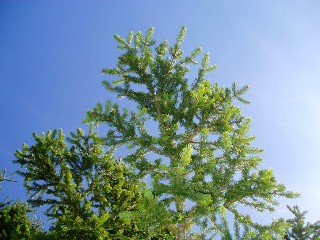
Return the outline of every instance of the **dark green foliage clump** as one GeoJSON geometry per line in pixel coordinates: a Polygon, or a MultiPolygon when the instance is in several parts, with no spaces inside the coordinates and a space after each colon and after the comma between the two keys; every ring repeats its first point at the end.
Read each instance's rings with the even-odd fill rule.
{"type": "Polygon", "coordinates": [[[39,220],[34,219],[30,219],[29,215],[31,211],[27,204],[22,202],[16,201],[12,205],[8,204],[0,209],[0,239],[17,240],[38,239],[42,239],[45,237],[45,233],[42,227],[42,225],[39,220]]]}
{"type": "Polygon", "coordinates": [[[294,213],[294,218],[288,220],[289,224],[290,222],[290,227],[287,231],[287,235],[286,235],[285,239],[290,240],[320,240],[320,221],[314,222],[316,223],[305,222],[305,216],[308,212],[306,211],[301,212],[300,208],[296,205],[292,207],[287,206],[289,207],[288,208],[293,215],[294,213]]]}

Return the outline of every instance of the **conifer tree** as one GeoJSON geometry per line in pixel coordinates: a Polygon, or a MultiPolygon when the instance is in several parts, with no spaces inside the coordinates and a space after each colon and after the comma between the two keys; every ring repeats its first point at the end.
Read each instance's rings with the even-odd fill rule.
{"type": "Polygon", "coordinates": [[[115,77],[102,83],[109,92],[116,93],[126,104],[135,103],[136,110],[121,109],[119,105],[108,100],[105,105],[100,103],[92,110],[87,112],[87,116],[84,122],[108,126],[108,131],[102,138],[106,147],[115,148],[126,146],[131,152],[123,156],[123,160],[129,168],[136,172],[134,178],[144,182],[147,178],[150,183],[144,194],[143,201],[138,204],[139,211],[128,211],[121,214],[123,219],[134,219],[140,227],[146,231],[166,226],[176,239],[203,239],[207,237],[220,236],[224,239],[231,239],[228,221],[226,219],[232,216],[235,223],[235,239],[277,239],[283,236],[287,225],[283,219],[277,220],[266,226],[255,223],[250,216],[239,212],[239,206],[246,206],[259,212],[274,211],[277,204],[276,197],[297,197],[295,193],[286,191],[285,186],[277,182],[271,169],[258,169],[262,160],[259,156],[262,150],[251,146],[255,137],[248,134],[251,119],[242,115],[237,103],[249,103],[242,95],[248,90],[248,85],[238,89],[235,83],[230,87],[224,87],[207,79],[205,74],[216,69],[216,65],[210,65],[209,53],[204,54],[199,64],[196,60],[202,49],[197,47],[190,55],[185,56],[181,48],[186,29],[183,27],[178,35],[176,43],[170,46],[167,40],[157,45],[153,37],[154,28],[150,28],[145,36],[140,32],[135,34],[130,32],[127,38],[123,38],[118,35],[114,36],[122,53],[119,57],[116,67],[103,69],[103,73],[115,77]],[[188,79],[189,65],[199,65],[196,80],[188,79]]]}
{"type": "Polygon", "coordinates": [[[12,204],[8,204],[0,208],[0,239],[4,239],[17,240],[26,239],[24,240],[30,239],[34,240],[39,239],[46,239],[46,234],[42,226],[42,222],[35,218],[30,218],[29,215],[32,211],[28,205],[24,202],[16,201],[12,204]]]}
{"type": "Polygon", "coordinates": [[[286,239],[291,240],[289,239],[296,240],[320,240],[320,221],[314,222],[316,223],[311,223],[309,222],[305,223],[305,216],[308,212],[306,211],[301,212],[300,208],[296,205],[292,207],[288,206],[287,206],[289,210],[293,215],[294,213],[294,218],[287,220],[290,224],[290,228],[288,229],[287,234],[285,238],[286,239]]]}
{"type": "MultiPolygon", "coordinates": [[[[14,240],[27,239],[44,239],[46,235],[44,230],[42,226],[42,222],[38,219],[34,217],[31,219],[29,215],[32,213],[32,209],[24,202],[18,201],[13,202],[8,200],[9,196],[0,202],[0,239],[10,239],[14,240]]],[[[0,183],[4,182],[16,182],[15,180],[9,179],[14,173],[7,175],[6,173],[6,169],[2,169],[0,172],[0,183]]],[[[0,186],[0,190],[2,190],[1,185],[0,186]]]]}
{"type": "Polygon", "coordinates": [[[49,239],[131,239],[135,235],[145,239],[145,234],[138,230],[134,221],[119,218],[121,212],[135,209],[141,195],[140,184],[129,177],[130,173],[126,166],[114,157],[112,151],[106,150],[94,131],[92,127],[86,136],[80,128],[65,141],[64,132],[55,130],[41,135],[34,134],[35,144],[29,147],[25,144],[22,150],[16,152],[16,163],[21,164],[21,170],[17,172],[25,178],[25,186],[29,195],[28,203],[33,207],[47,206],[46,214],[53,222],[48,234],[49,239]]]}

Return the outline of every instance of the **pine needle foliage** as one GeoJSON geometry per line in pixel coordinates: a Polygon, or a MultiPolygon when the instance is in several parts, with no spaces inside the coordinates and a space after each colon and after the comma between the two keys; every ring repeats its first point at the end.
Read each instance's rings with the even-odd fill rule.
{"type": "MultiPolygon", "coordinates": [[[[220,235],[224,239],[232,239],[227,236],[228,228],[223,219],[231,214],[237,225],[239,239],[240,237],[239,229],[248,228],[252,236],[259,236],[265,239],[275,239],[285,231],[286,224],[282,219],[267,226],[256,224],[250,217],[239,212],[239,205],[255,209],[260,212],[273,211],[277,202],[274,197],[297,197],[295,193],[286,191],[285,186],[277,182],[271,169],[259,169],[258,167],[262,160],[259,156],[262,150],[251,146],[255,137],[248,134],[251,119],[242,115],[241,110],[235,103],[239,102],[245,104],[249,103],[243,96],[249,86],[238,88],[235,83],[229,88],[212,82],[206,78],[206,74],[216,69],[216,65],[210,65],[210,53],[205,53],[198,63],[197,59],[201,52],[201,48],[197,48],[189,55],[185,56],[181,47],[186,31],[184,26],[180,31],[176,41],[172,46],[166,41],[157,44],[153,38],[154,28],[150,27],[145,35],[140,32],[135,33],[130,32],[126,39],[118,35],[114,36],[122,53],[119,57],[116,67],[103,69],[103,73],[114,77],[111,81],[107,80],[102,83],[108,91],[115,93],[121,98],[125,98],[128,104],[134,101],[138,109],[131,111],[120,108],[118,104],[107,101],[105,105],[100,103],[92,110],[87,112],[86,123],[107,125],[109,129],[103,139],[106,146],[114,148],[126,146],[134,152],[123,157],[124,162],[138,173],[134,177],[142,181],[147,175],[151,180],[151,186],[148,190],[151,198],[156,200],[149,203],[155,214],[165,207],[165,217],[157,224],[169,226],[177,239],[202,239],[209,236],[220,235]],[[199,66],[196,80],[188,79],[189,66],[199,66]],[[148,121],[153,122],[158,129],[156,133],[148,128],[148,121]],[[200,230],[192,231],[195,227],[200,230]]],[[[141,226],[153,227],[148,216],[148,205],[144,205],[146,217],[136,214],[141,226]]],[[[134,214],[129,213],[125,217],[134,218],[134,214]]],[[[249,235],[245,239],[250,239],[249,235]]]]}

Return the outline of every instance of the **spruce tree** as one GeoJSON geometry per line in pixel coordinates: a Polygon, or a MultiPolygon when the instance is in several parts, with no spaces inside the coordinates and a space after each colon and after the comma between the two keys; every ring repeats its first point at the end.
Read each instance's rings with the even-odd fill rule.
{"type": "Polygon", "coordinates": [[[262,160],[259,155],[263,150],[251,146],[255,137],[248,134],[250,118],[243,116],[240,108],[236,104],[249,102],[242,96],[248,89],[248,85],[238,88],[235,83],[230,87],[224,87],[207,79],[206,74],[216,69],[216,65],[210,65],[209,53],[204,54],[200,62],[196,62],[202,48],[197,48],[187,57],[180,48],[187,28],[183,27],[178,35],[176,43],[170,46],[167,40],[157,45],[153,37],[154,29],[150,28],[146,34],[130,32],[126,39],[114,34],[118,47],[123,52],[119,57],[116,67],[103,69],[104,74],[114,76],[102,83],[108,91],[117,94],[127,106],[130,102],[136,105],[136,110],[121,109],[120,105],[109,100],[104,104],[98,103],[94,109],[88,112],[84,122],[108,127],[106,134],[101,136],[106,147],[117,149],[121,146],[125,146],[131,151],[123,157],[123,161],[137,174],[132,177],[142,182],[147,179],[147,187],[143,199],[138,205],[138,211],[126,211],[121,214],[122,219],[133,219],[142,230],[151,231],[159,227],[166,228],[175,239],[203,239],[207,237],[220,236],[224,239],[231,239],[229,220],[231,215],[235,223],[234,238],[239,239],[277,239],[283,236],[287,225],[283,219],[273,221],[270,225],[262,225],[254,222],[250,216],[239,211],[240,206],[252,208],[259,212],[274,211],[277,204],[276,197],[296,197],[295,193],[286,190],[284,185],[277,182],[271,169],[259,169],[262,160]],[[196,79],[188,79],[189,65],[199,66],[196,79]]]}

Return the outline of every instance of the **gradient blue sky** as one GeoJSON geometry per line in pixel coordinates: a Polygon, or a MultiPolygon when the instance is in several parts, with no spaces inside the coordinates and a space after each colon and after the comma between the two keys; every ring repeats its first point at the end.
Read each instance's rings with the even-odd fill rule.
{"type": "MultiPolygon", "coordinates": [[[[155,37],[160,41],[166,39],[173,43],[181,26],[187,26],[187,34],[183,47],[188,54],[197,46],[202,46],[204,50],[211,52],[211,61],[219,66],[218,70],[209,76],[211,80],[225,86],[230,86],[233,81],[240,85],[249,84],[251,88],[246,96],[252,105],[243,106],[244,114],[252,118],[251,133],[258,137],[254,144],[264,149],[262,168],[273,168],[278,181],[285,183],[288,189],[300,192],[302,197],[293,201],[281,200],[281,205],[273,216],[291,217],[285,206],[297,204],[303,209],[309,211],[308,220],[313,221],[320,219],[320,193],[319,189],[320,177],[320,8],[320,2],[316,0],[295,0],[241,1],[237,0],[223,1],[213,0],[191,1],[147,0],[124,1],[42,0],[25,1],[0,0],[0,105],[1,109],[0,126],[0,169],[6,168],[9,173],[18,169],[11,162],[14,158],[14,152],[24,143],[32,143],[32,132],[45,132],[50,129],[63,128],[66,134],[82,126],[81,121],[87,109],[91,109],[99,101],[103,102],[110,97],[101,85],[101,81],[105,79],[100,70],[104,67],[114,67],[118,54],[113,36],[114,32],[124,36],[130,31],[145,31],[149,26],[154,26],[156,30],[155,37]]],[[[5,183],[0,194],[1,198],[8,194],[14,199],[20,198],[25,199],[25,192],[21,177],[15,176],[19,183],[5,183]]],[[[256,219],[263,221],[265,215],[257,215],[256,219]]]]}

